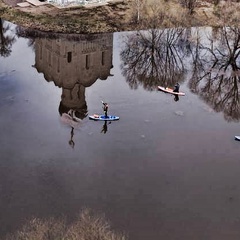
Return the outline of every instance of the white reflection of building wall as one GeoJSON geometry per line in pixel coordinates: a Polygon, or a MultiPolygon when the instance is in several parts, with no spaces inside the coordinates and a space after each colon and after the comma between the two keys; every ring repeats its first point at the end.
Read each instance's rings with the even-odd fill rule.
{"type": "Polygon", "coordinates": [[[91,86],[97,79],[106,80],[111,75],[110,72],[112,65],[113,37],[113,33],[108,33],[104,34],[99,34],[91,36],[91,40],[85,39],[78,41],[70,41],[66,39],[36,39],[35,44],[36,53],[35,56],[35,66],[38,71],[44,74],[45,79],[48,81],[53,81],[55,85],[63,89],[62,96],[62,103],[70,108],[78,108],[82,105],[86,105],[85,100],[85,87],[91,86]]]}

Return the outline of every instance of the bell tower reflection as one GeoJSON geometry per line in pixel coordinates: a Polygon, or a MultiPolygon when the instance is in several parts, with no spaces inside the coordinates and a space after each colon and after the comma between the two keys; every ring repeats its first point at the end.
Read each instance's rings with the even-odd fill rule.
{"type": "Polygon", "coordinates": [[[105,80],[110,76],[111,76],[110,71],[112,67],[113,37],[113,33],[108,33],[104,34],[84,35],[77,36],[78,40],[70,40],[66,38],[53,39],[39,38],[35,40],[35,66],[38,72],[44,73],[45,80],[49,82],[53,81],[56,86],[62,88],[62,92],[61,101],[59,107],[59,114],[67,113],[70,109],[74,110],[76,118],[84,119],[87,115],[87,104],[85,98],[85,88],[90,86],[98,80],[96,79],[105,80]]]}
{"type": "Polygon", "coordinates": [[[98,79],[105,80],[110,76],[111,76],[110,71],[112,67],[113,37],[113,33],[108,33],[104,34],[84,35],[77,35],[74,40],[66,37],[62,37],[57,39],[41,38],[35,39],[35,66],[38,72],[43,73],[46,81],[51,82],[62,89],[61,100],[59,106],[59,113],[63,121],[71,127],[69,144],[73,149],[75,144],[74,139],[74,129],[79,126],[80,121],[87,116],[87,104],[85,98],[85,89],[95,83],[98,79]]]}

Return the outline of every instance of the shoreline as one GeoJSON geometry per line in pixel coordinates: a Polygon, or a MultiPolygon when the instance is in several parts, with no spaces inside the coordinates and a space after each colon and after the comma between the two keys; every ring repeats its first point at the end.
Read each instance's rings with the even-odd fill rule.
{"type": "MultiPolygon", "coordinates": [[[[149,28],[149,25],[142,25],[133,20],[133,9],[129,1],[121,0],[109,2],[103,5],[86,7],[84,6],[59,8],[50,4],[45,4],[37,6],[32,5],[25,7],[20,7],[16,5],[20,0],[0,0],[0,13],[2,18],[24,28],[51,33],[84,34],[97,33],[130,31],[143,30],[149,28]]],[[[176,27],[174,22],[169,15],[167,21],[159,23],[158,28],[185,27],[210,26],[219,26],[218,19],[214,12],[214,5],[207,2],[201,2],[192,15],[183,14],[184,22],[179,21],[176,27]]],[[[178,16],[179,6],[175,3],[167,3],[168,5],[167,11],[175,10],[178,16]]]]}

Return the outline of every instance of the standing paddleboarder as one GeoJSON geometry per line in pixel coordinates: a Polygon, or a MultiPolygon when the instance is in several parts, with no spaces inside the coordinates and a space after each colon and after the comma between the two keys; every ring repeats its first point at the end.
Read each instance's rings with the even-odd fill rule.
{"type": "MultiPolygon", "coordinates": [[[[174,87],[173,92],[175,92],[179,93],[180,85],[181,84],[177,83],[176,84],[174,87]]],[[[178,95],[176,94],[174,98],[175,101],[178,101],[179,99],[178,95]]]]}
{"type": "Polygon", "coordinates": [[[179,82],[178,84],[177,82],[176,85],[174,87],[173,92],[179,92],[180,86],[179,82]]]}
{"type": "Polygon", "coordinates": [[[108,104],[102,101],[104,114],[106,119],[107,117],[108,119],[108,104]]]}

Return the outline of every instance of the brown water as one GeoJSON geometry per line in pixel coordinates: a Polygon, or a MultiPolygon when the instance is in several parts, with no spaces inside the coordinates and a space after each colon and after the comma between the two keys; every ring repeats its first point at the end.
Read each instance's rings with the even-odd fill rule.
{"type": "Polygon", "coordinates": [[[96,39],[72,41],[61,38],[56,40],[36,39],[34,47],[29,46],[29,39],[18,37],[13,45],[10,56],[0,58],[0,183],[0,236],[16,231],[31,216],[43,218],[65,216],[71,221],[82,208],[87,207],[99,213],[104,213],[107,219],[111,222],[113,229],[127,234],[131,240],[157,240],[161,239],[208,240],[231,240],[240,239],[240,187],[239,180],[240,173],[239,142],[234,140],[234,135],[240,135],[239,120],[225,113],[222,108],[216,112],[211,105],[206,102],[199,92],[193,93],[187,73],[183,77],[180,90],[187,94],[175,102],[173,96],[155,90],[157,83],[144,85],[144,80],[137,82],[138,87],[134,90],[120,67],[123,63],[120,54],[124,47],[123,38],[127,33],[99,35],[96,39]],[[105,122],[96,122],[89,120],[85,114],[102,113],[101,100],[107,101],[110,107],[108,113],[120,116],[120,120],[104,126],[107,133],[101,132],[105,122]],[[60,116],[70,109],[75,109],[77,117],[82,118],[81,123],[74,125],[74,129],[60,116]]]}

